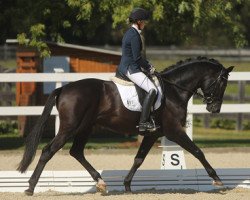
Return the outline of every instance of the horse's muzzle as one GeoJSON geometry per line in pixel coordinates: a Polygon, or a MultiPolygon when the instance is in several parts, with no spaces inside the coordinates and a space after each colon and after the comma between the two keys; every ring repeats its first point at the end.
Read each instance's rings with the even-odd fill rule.
{"type": "Polygon", "coordinates": [[[206,108],[209,112],[214,113],[219,113],[221,109],[222,102],[220,101],[215,101],[217,102],[213,102],[206,105],[208,106],[206,108]]]}

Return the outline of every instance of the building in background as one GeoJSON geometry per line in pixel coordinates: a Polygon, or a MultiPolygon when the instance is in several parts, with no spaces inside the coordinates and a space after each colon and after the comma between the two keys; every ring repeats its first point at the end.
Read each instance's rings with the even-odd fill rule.
{"type": "MultiPolygon", "coordinates": [[[[16,55],[17,57],[17,73],[31,73],[54,72],[54,68],[63,68],[65,72],[97,72],[95,73],[104,72],[115,72],[116,68],[120,61],[121,54],[120,52],[89,47],[69,44],[61,44],[48,42],[48,45],[51,51],[51,57],[49,58],[42,59],[39,54],[35,49],[22,46],[18,46],[16,55]]],[[[16,102],[17,106],[45,105],[44,104],[50,92],[55,88],[55,84],[51,83],[19,82],[16,86],[16,102]]],[[[20,134],[24,135],[30,132],[38,117],[28,116],[19,116],[18,121],[20,134]]],[[[45,133],[46,136],[54,135],[54,124],[55,116],[51,116],[49,120],[49,124],[46,128],[45,133]]]]}

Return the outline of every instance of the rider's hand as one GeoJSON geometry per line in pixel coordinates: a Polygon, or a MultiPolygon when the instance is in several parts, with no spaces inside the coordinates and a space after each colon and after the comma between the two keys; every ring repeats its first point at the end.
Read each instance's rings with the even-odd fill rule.
{"type": "Polygon", "coordinates": [[[153,75],[154,74],[156,70],[152,64],[149,70],[150,74],[153,75]]]}

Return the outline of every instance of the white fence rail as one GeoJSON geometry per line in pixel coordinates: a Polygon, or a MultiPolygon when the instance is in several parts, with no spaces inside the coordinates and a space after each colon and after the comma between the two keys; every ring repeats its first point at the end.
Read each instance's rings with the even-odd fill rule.
{"type": "Polygon", "coordinates": [[[82,79],[89,78],[95,78],[99,79],[108,80],[112,76],[114,76],[114,73],[0,73],[0,82],[70,82],[82,79]]]}
{"type": "MultiPolygon", "coordinates": [[[[70,82],[82,79],[89,78],[94,78],[106,80],[109,80],[110,77],[114,75],[114,73],[0,73],[0,82],[70,82]]],[[[0,107],[0,115],[4,116],[15,115],[40,115],[44,106],[24,106],[20,107],[16,106],[12,106],[10,107],[0,107]]],[[[222,106],[221,113],[250,113],[250,104],[223,104],[222,106]]],[[[250,72],[232,72],[230,74],[229,81],[250,81],[250,72]]],[[[195,105],[190,102],[188,107],[188,111],[190,114],[199,113],[208,113],[205,108],[205,105],[195,105]]],[[[56,113],[55,108],[52,112],[54,116],[56,113]]]]}
{"type": "MultiPolygon", "coordinates": [[[[95,78],[99,79],[108,80],[115,74],[113,73],[0,73],[0,82],[55,82],[59,83],[66,82],[70,82],[82,79],[89,78],[95,78]]],[[[0,116],[7,116],[28,115],[41,115],[43,108],[43,106],[9,106],[4,107],[0,107],[0,116]]],[[[223,104],[221,109],[221,113],[250,113],[250,104],[223,104]]],[[[192,123],[193,114],[198,113],[208,113],[206,110],[205,105],[194,105],[191,98],[188,107],[188,120],[192,123]]],[[[232,72],[229,77],[229,81],[250,81],[250,72],[232,72]]],[[[187,130],[189,136],[192,138],[192,125],[187,130]]],[[[57,115],[57,111],[54,107],[51,114],[53,115],[57,115]]]]}
{"type": "MultiPolygon", "coordinates": [[[[0,82],[57,82],[55,83],[70,82],[75,81],[87,78],[95,78],[105,80],[109,80],[111,76],[114,76],[114,73],[0,73],[0,82]]],[[[41,114],[43,110],[43,106],[1,106],[0,109],[0,116],[4,116],[33,115],[41,115],[41,114]]],[[[51,114],[53,115],[57,115],[58,113],[55,107],[54,107],[51,114]]]]}

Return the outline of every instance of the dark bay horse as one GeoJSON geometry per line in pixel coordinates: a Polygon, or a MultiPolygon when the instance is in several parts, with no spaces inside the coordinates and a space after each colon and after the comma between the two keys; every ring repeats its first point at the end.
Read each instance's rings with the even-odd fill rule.
{"type": "MultiPolygon", "coordinates": [[[[135,126],[138,124],[140,113],[127,110],[123,105],[117,89],[113,82],[94,79],[85,79],[70,83],[60,88],[54,90],[49,97],[46,103],[42,114],[31,133],[27,137],[25,151],[21,162],[18,169],[21,173],[25,172],[32,161],[35,155],[39,141],[43,133],[43,129],[55,103],[59,112],[60,124],[59,132],[47,146],[43,150],[38,163],[29,181],[29,188],[24,192],[28,195],[32,195],[35,187],[46,164],[53,156],[70,138],[74,139],[73,144],[70,150],[70,155],[79,161],[97,183],[97,189],[101,190],[105,190],[106,186],[101,176],[95,169],[86,159],[84,155],[84,149],[90,135],[93,126],[97,124],[123,134],[139,133],[135,126]]],[[[207,106],[207,110],[212,113],[219,113],[227,84],[228,76],[234,67],[224,68],[217,60],[200,57],[195,59],[189,59],[183,62],[180,62],[158,73],[158,77],[162,82],[164,98],[161,107],[154,112],[155,119],[161,128],[155,133],[151,133],[144,137],[137,154],[134,159],[134,163],[124,181],[125,191],[131,191],[131,182],[134,175],[137,170],[143,162],[150,149],[159,137],[165,136],[170,140],[176,143],[196,157],[201,162],[208,174],[213,180],[213,184],[218,186],[223,185],[215,171],[208,162],[202,152],[187,135],[184,128],[186,123],[187,107],[188,101],[193,94],[200,88],[203,93],[202,97],[207,106]]]]}

